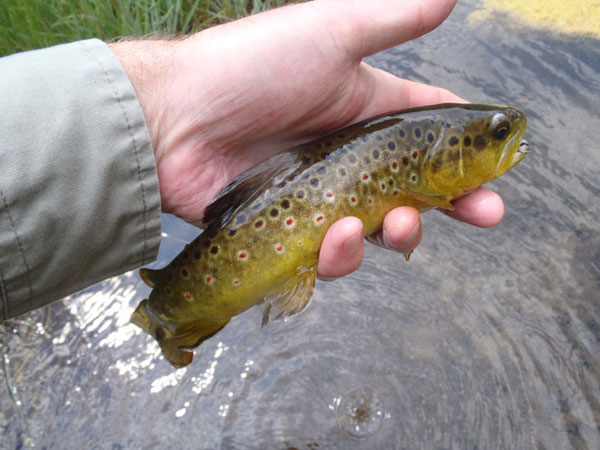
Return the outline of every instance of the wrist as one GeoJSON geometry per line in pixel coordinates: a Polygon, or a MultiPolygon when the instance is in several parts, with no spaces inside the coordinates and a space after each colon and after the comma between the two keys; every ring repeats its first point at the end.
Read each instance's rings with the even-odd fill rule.
{"type": "Polygon", "coordinates": [[[158,163],[157,151],[160,147],[160,139],[163,134],[161,130],[162,115],[161,108],[165,104],[166,90],[174,59],[175,47],[179,41],[139,40],[111,43],[107,45],[118,59],[125,71],[133,87],[144,115],[152,143],[154,153],[158,163]]]}

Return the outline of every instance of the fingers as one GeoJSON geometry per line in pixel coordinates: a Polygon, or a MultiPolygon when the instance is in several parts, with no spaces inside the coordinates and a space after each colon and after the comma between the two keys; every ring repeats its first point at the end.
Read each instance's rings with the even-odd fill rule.
{"type": "Polygon", "coordinates": [[[353,59],[360,59],[425,34],[438,26],[451,12],[457,0],[407,0],[400,2],[393,0],[341,0],[339,1],[316,2],[315,6],[329,13],[327,26],[333,39],[340,43],[353,59]]]}
{"type": "Polygon", "coordinates": [[[361,220],[355,217],[346,217],[334,223],[329,229],[322,244],[319,256],[318,267],[318,274],[321,279],[331,279],[347,275],[358,269],[362,261],[364,249],[363,229],[363,225],[361,220]]]}
{"type": "Polygon", "coordinates": [[[413,251],[418,245],[422,238],[422,229],[419,212],[415,208],[409,207],[398,207],[388,213],[385,218],[382,229],[378,232],[368,237],[369,241],[385,248],[407,254],[413,251]]]}
{"type": "MultiPolygon", "coordinates": [[[[356,270],[362,262],[364,250],[363,225],[359,219],[354,217],[346,217],[333,224],[328,231],[321,247],[318,265],[318,274],[321,279],[331,279],[347,275],[356,270]]],[[[372,242],[389,249],[409,254],[419,243],[422,237],[422,228],[418,211],[411,207],[400,207],[393,210],[386,215],[381,231],[367,238],[372,242]]]]}
{"type": "Polygon", "coordinates": [[[484,188],[480,188],[472,193],[453,202],[455,209],[454,211],[443,211],[448,215],[458,220],[480,227],[486,228],[495,226],[501,221],[505,210],[503,201],[499,195],[484,188]]]}

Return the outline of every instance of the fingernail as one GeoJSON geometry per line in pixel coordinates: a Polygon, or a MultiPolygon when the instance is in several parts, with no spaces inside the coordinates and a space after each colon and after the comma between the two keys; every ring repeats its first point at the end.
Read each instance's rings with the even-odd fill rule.
{"type": "Polygon", "coordinates": [[[352,255],[359,249],[362,242],[363,236],[359,233],[357,233],[344,242],[342,247],[345,255],[352,255]]]}
{"type": "Polygon", "coordinates": [[[409,235],[403,240],[408,243],[413,241],[418,237],[420,229],[420,220],[413,229],[409,235]]]}

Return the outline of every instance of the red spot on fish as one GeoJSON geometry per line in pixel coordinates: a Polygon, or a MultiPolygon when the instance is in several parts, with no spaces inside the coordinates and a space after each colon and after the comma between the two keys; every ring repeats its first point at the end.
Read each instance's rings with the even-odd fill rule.
{"type": "Polygon", "coordinates": [[[381,183],[381,189],[384,190],[386,189],[386,185],[385,183],[381,183]]]}
{"type": "Polygon", "coordinates": [[[352,195],[351,200],[354,204],[355,203],[357,202],[357,198],[353,196],[352,195]]]}
{"type": "Polygon", "coordinates": [[[172,307],[171,309],[171,306],[167,305],[166,308],[168,311],[171,311],[172,307]]]}
{"type": "Polygon", "coordinates": [[[186,294],[185,297],[185,298],[189,300],[193,298],[192,297],[190,294],[186,294]]]}
{"type": "Polygon", "coordinates": [[[362,180],[366,180],[370,177],[369,176],[368,174],[364,174],[362,178],[364,179],[362,180]]]}
{"type": "Polygon", "coordinates": [[[368,199],[368,204],[371,205],[373,204],[373,199],[371,198],[368,199]]]}
{"type": "Polygon", "coordinates": [[[276,247],[277,251],[281,252],[283,250],[283,246],[281,245],[280,245],[276,247]]]}
{"type": "Polygon", "coordinates": [[[242,259],[246,259],[248,256],[249,255],[245,252],[240,252],[239,254],[239,258],[242,259]]]}
{"type": "Polygon", "coordinates": [[[236,285],[239,285],[240,284],[240,280],[238,279],[234,279],[233,283],[236,285]]]}
{"type": "Polygon", "coordinates": [[[412,154],[412,156],[415,160],[418,157],[419,153],[418,151],[414,151],[412,154]]]}
{"type": "Polygon", "coordinates": [[[289,218],[286,220],[286,224],[288,225],[292,225],[294,223],[294,219],[293,218],[289,218]]]}
{"type": "Polygon", "coordinates": [[[329,192],[326,194],[327,197],[331,198],[335,195],[333,193],[329,192]]]}
{"type": "Polygon", "coordinates": [[[399,168],[398,167],[398,164],[395,160],[392,164],[392,168],[395,169],[399,168]]]}
{"type": "Polygon", "coordinates": [[[297,242],[298,246],[302,246],[303,245],[303,241],[299,241],[297,242]]]}
{"type": "Polygon", "coordinates": [[[315,218],[316,222],[320,222],[324,219],[324,215],[323,217],[322,215],[315,218]]]}

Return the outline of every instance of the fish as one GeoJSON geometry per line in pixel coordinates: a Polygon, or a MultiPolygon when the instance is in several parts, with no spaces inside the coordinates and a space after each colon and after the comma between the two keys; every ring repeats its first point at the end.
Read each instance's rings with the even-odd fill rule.
{"type": "Polygon", "coordinates": [[[503,174],[524,159],[529,150],[529,144],[522,139],[527,123],[526,114],[516,107],[474,104],[442,104],[393,112],[354,124],[319,139],[276,154],[235,177],[206,208],[203,215],[203,232],[163,269],[140,268],[140,277],[152,290],[148,298],[141,301],[130,320],[156,339],[165,358],[177,369],[192,363],[194,348],[218,332],[235,316],[258,304],[264,304],[263,326],[273,320],[286,319],[304,310],[310,302],[315,286],[319,250],[328,227],[345,216],[355,216],[362,220],[366,236],[381,228],[386,213],[398,206],[411,206],[422,212],[434,208],[453,210],[452,202],[503,174]]]}

